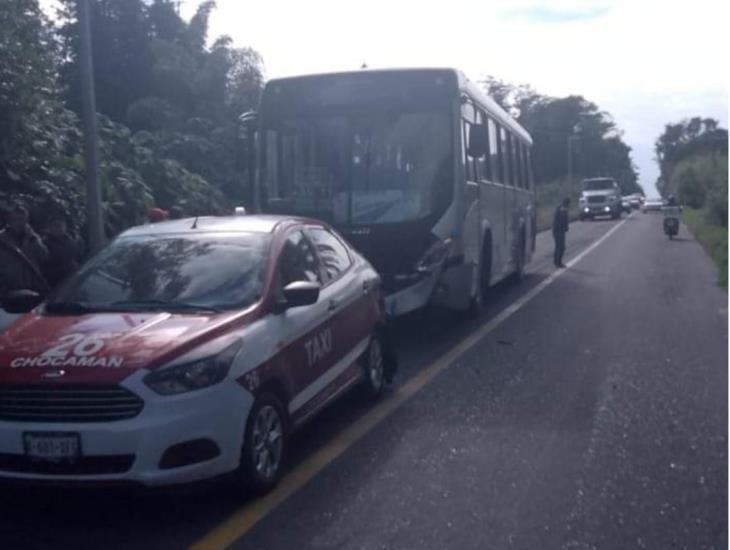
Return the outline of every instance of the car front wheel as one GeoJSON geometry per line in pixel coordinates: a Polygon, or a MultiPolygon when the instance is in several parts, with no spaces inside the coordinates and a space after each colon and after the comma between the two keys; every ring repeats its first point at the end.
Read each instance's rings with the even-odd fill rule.
{"type": "Polygon", "coordinates": [[[265,393],[257,397],[248,417],[240,466],[240,475],[245,486],[257,494],[264,493],[272,489],[280,479],[286,454],[287,446],[286,422],[283,407],[279,400],[272,394],[265,393]]]}

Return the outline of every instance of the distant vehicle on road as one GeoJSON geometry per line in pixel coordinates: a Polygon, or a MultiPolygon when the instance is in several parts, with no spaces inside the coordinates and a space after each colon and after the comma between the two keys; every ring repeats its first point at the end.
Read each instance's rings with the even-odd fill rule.
{"type": "Polygon", "coordinates": [[[290,433],[344,392],[360,384],[369,396],[378,396],[395,368],[386,335],[379,276],[367,261],[324,223],[300,218],[264,216],[240,216],[169,221],[130,229],[116,239],[37,306],[37,294],[15,291],[6,296],[5,307],[16,312],[33,308],[0,335],[0,478],[73,482],[130,482],[152,485],[183,483],[230,473],[256,490],[271,489],[281,474],[290,433]]]}
{"type": "Polygon", "coordinates": [[[259,154],[260,163],[257,202],[262,211],[322,218],[339,230],[370,260],[382,276],[388,314],[400,315],[433,303],[460,310],[478,311],[488,287],[508,277],[519,281],[534,249],[536,230],[530,135],[474,83],[454,69],[410,69],[402,70],[369,70],[269,80],[263,92],[258,117],[248,117],[259,134],[259,154]]]}
{"type": "Polygon", "coordinates": [[[631,195],[630,198],[629,203],[632,210],[637,210],[641,207],[642,203],[642,197],[639,195],[631,195]]]}
{"type": "Polygon", "coordinates": [[[602,177],[586,179],[581,182],[582,190],[579,200],[579,216],[580,220],[591,219],[598,216],[609,216],[613,219],[617,219],[621,217],[622,209],[622,198],[619,185],[613,178],[602,177]]]}
{"type": "Polygon", "coordinates": [[[621,201],[622,209],[625,213],[630,213],[632,209],[631,204],[631,200],[632,200],[630,196],[624,196],[621,201]]]}
{"type": "Polygon", "coordinates": [[[661,211],[664,204],[663,200],[659,198],[650,198],[645,201],[642,207],[642,212],[646,213],[652,211],[661,211]]]}

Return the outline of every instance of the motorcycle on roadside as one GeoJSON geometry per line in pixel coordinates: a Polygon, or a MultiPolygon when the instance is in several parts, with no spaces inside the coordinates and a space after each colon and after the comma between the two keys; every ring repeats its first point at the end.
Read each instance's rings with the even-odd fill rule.
{"type": "Polygon", "coordinates": [[[663,207],[662,212],[664,217],[663,222],[663,226],[664,232],[671,241],[678,233],[679,227],[679,220],[681,212],[681,207],[674,204],[670,204],[663,207]]]}

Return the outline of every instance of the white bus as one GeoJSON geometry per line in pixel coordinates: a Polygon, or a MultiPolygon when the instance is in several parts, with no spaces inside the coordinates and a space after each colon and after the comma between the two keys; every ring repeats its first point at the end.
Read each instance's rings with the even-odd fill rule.
{"type": "Polygon", "coordinates": [[[368,70],[277,79],[266,83],[256,121],[258,132],[258,170],[254,203],[259,211],[299,215],[323,219],[339,230],[369,259],[382,276],[388,314],[401,315],[432,303],[474,312],[480,310],[486,288],[510,276],[519,281],[535,247],[535,212],[530,153],[532,141],[528,133],[490,98],[460,72],[452,69],[408,69],[400,70],[368,70]]]}

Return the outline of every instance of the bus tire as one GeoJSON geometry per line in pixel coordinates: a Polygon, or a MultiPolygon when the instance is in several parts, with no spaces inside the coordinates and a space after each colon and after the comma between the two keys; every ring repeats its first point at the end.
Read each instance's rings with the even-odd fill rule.
{"type": "Polygon", "coordinates": [[[485,300],[488,292],[491,273],[491,235],[488,231],[484,237],[478,270],[476,289],[476,294],[471,297],[466,313],[467,318],[474,319],[480,315],[485,306],[485,300]]]}
{"type": "Polygon", "coordinates": [[[515,285],[521,283],[524,278],[525,262],[526,253],[525,250],[525,242],[524,231],[521,231],[518,244],[517,254],[515,260],[515,269],[510,278],[510,282],[515,285]]]}

